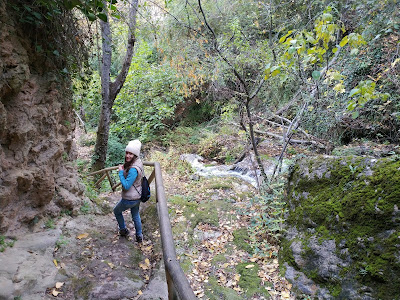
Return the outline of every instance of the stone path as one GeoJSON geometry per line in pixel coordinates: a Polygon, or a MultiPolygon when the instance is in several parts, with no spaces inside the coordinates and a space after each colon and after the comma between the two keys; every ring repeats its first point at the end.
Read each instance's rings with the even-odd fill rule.
{"type": "MultiPolygon", "coordinates": [[[[138,244],[131,237],[122,238],[117,235],[116,222],[110,208],[107,214],[85,214],[74,218],[65,217],[57,222],[56,229],[50,229],[17,237],[15,244],[0,254],[0,300],[11,300],[22,299],[26,300],[59,299],[167,299],[167,285],[165,281],[165,271],[162,259],[156,212],[153,202],[141,205],[141,211],[145,240],[143,244],[138,244]]],[[[110,199],[110,204],[114,202],[116,198],[110,199]]],[[[127,213],[126,220],[131,220],[127,213]]]]}

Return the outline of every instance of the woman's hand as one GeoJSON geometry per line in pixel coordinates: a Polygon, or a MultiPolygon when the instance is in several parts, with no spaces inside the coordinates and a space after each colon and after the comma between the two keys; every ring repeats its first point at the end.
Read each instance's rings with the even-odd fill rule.
{"type": "Polygon", "coordinates": [[[118,166],[118,170],[121,171],[123,171],[123,165],[122,164],[118,166]]]}

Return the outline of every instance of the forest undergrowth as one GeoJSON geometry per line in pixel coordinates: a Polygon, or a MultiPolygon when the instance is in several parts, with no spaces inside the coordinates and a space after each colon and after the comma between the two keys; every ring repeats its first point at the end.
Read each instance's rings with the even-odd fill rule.
{"type": "MultiPolygon", "coordinates": [[[[201,299],[295,299],[290,295],[291,285],[281,275],[278,261],[279,237],[282,232],[284,178],[280,177],[272,184],[270,192],[260,193],[250,184],[234,177],[200,177],[194,174],[192,167],[179,156],[185,153],[197,153],[205,156],[208,164],[233,163],[232,159],[238,156],[244,148],[240,139],[240,133],[223,127],[203,125],[189,134],[190,128],[180,127],[166,136],[158,143],[143,145],[144,160],[160,162],[163,173],[163,179],[166,192],[176,251],[182,268],[187,276],[196,296],[201,299]]],[[[83,173],[93,147],[93,135],[80,135],[78,142],[80,156],[78,162],[83,173]]],[[[262,148],[264,157],[278,155],[280,146],[269,139],[262,148]]],[[[89,185],[87,195],[97,196],[89,185]]],[[[108,182],[99,190],[107,194],[108,182]]],[[[291,154],[299,150],[292,149],[291,154]]]]}
{"type": "MultiPolygon", "coordinates": [[[[269,187],[258,190],[250,184],[233,177],[203,177],[196,175],[190,164],[182,159],[180,155],[190,153],[203,155],[205,165],[232,164],[245,151],[247,156],[244,133],[232,126],[216,122],[209,122],[204,124],[190,127],[181,126],[151,143],[144,143],[142,150],[144,161],[158,161],[161,165],[176,250],[181,265],[197,297],[201,299],[296,299],[291,290],[291,285],[282,275],[278,259],[280,237],[284,229],[284,193],[287,173],[280,173],[269,183],[269,187]]],[[[334,148],[332,154],[341,156],[351,154],[374,153],[389,151],[393,145],[380,145],[365,141],[355,141],[355,144],[334,148]]],[[[282,143],[280,139],[264,138],[259,144],[259,151],[263,161],[275,164],[282,150],[282,143]]],[[[94,143],[94,134],[87,134],[78,138],[80,156],[78,166],[83,175],[89,163],[94,143]]],[[[317,154],[317,149],[310,146],[289,145],[284,156],[287,165],[299,158],[317,154]]],[[[96,191],[88,185],[87,196],[97,198],[96,202],[101,205],[101,197],[96,196],[96,191]]],[[[105,182],[99,192],[109,194],[109,185],[105,182]]],[[[111,153],[116,160],[120,160],[121,153],[111,153]]],[[[271,132],[280,133],[279,129],[263,128],[271,132]]],[[[149,238],[158,238],[153,233],[149,238]]],[[[144,228],[150,225],[143,223],[144,228]]],[[[151,265],[157,264],[150,261],[151,265]]]]}

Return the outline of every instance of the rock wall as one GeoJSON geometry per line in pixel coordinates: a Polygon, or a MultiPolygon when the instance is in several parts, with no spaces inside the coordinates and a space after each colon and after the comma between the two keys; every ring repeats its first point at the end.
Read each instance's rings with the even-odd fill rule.
{"type": "Polygon", "coordinates": [[[304,294],[320,299],[399,299],[400,281],[400,163],[398,156],[381,159],[351,156],[341,158],[324,156],[299,161],[291,170],[287,191],[287,231],[283,240],[280,255],[280,261],[287,279],[292,282],[299,295],[304,294]]]}
{"type": "Polygon", "coordinates": [[[72,108],[71,94],[69,92],[69,79],[61,76],[55,63],[56,58],[48,54],[37,53],[36,48],[40,34],[27,36],[25,25],[20,22],[17,14],[13,14],[12,8],[6,6],[5,1],[0,1],[0,234],[12,233],[35,224],[42,219],[59,215],[62,210],[76,211],[79,207],[80,197],[82,189],[77,182],[77,177],[72,163],[75,158],[73,134],[75,124],[72,108]]]}

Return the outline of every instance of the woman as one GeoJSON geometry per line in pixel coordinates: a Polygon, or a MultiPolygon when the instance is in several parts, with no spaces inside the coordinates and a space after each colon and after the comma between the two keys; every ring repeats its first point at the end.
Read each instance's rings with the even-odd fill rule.
{"type": "Polygon", "coordinates": [[[139,244],[143,241],[142,226],[139,211],[141,192],[141,182],[144,175],[143,168],[143,164],[139,157],[141,146],[141,142],[138,140],[134,140],[129,142],[125,150],[125,162],[123,165],[119,165],[119,176],[122,186],[121,199],[115,207],[113,211],[118,223],[119,229],[119,234],[122,236],[126,236],[130,233],[126,226],[122,212],[128,209],[130,209],[136,232],[136,240],[139,244]]]}

